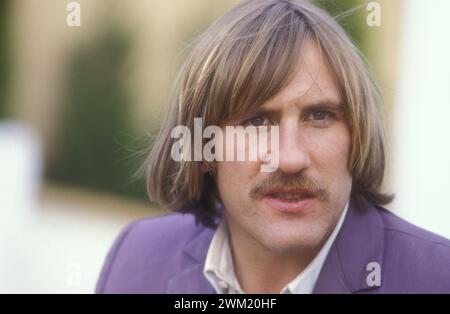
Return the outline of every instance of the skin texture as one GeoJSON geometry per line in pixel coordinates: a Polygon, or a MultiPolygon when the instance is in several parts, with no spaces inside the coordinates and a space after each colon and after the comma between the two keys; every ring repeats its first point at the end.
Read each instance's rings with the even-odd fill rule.
{"type": "Polygon", "coordinates": [[[296,277],[316,255],[334,228],[350,195],[352,180],[347,165],[351,145],[349,128],[345,118],[343,100],[327,63],[317,46],[309,39],[304,44],[295,74],[290,82],[283,89],[244,120],[238,116],[232,123],[236,125],[279,126],[279,165],[276,173],[260,172],[261,161],[222,161],[217,163],[217,182],[220,195],[225,208],[225,217],[229,228],[236,275],[243,290],[248,293],[279,293],[283,286],[296,277]],[[275,209],[259,194],[251,193],[257,186],[261,186],[263,181],[265,189],[255,191],[266,191],[272,187],[282,187],[287,184],[292,188],[312,189],[318,193],[301,212],[287,213],[275,209]],[[289,184],[282,178],[292,178],[289,184]]]}

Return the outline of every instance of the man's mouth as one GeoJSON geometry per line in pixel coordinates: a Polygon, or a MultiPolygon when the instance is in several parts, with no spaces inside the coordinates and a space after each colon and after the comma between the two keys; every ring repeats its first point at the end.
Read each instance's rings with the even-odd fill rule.
{"type": "Polygon", "coordinates": [[[291,213],[298,212],[303,210],[313,201],[316,196],[313,192],[306,190],[273,190],[265,194],[263,199],[274,209],[278,211],[291,213]]]}
{"type": "Polygon", "coordinates": [[[305,196],[300,194],[283,194],[276,193],[274,194],[268,195],[273,198],[282,200],[287,201],[298,201],[305,198],[305,196]]]}
{"type": "Polygon", "coordinates": [[[301,200],[306,198],[315,197],[315,193],[312,192],[308,190],[298,190],[276,189],[278,190],[274,190],[267,192],[269,193],[265,193],[265,197],[269,197],[288,201],[296,201],[301,200]]]}

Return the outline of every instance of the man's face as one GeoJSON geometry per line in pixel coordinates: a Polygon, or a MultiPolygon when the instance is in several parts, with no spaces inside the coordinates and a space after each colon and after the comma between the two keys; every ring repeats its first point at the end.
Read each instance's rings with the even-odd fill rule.
{"type": "Polygon", "coordinates": [[[350,148],[350,132],[345,119],[341,94],[326,62],[313,42],[306,41],[301,56],[301,64],[291,82],[275,96],[265,103],[249,118],[238,117],[233,123],[237,125],[272,126],[279,126],[279,158],[278,171],[271,173],[260,171],[261,161],[222,161],[217,163],[217,181],[219,192],[225,208],[225,215],[234,243],[243,241],[276,252],[296,252],[300,250],[314,250],[321,246],[333,229],[350,195],[352,180],[347,168],[347,164],[350,148]]]}

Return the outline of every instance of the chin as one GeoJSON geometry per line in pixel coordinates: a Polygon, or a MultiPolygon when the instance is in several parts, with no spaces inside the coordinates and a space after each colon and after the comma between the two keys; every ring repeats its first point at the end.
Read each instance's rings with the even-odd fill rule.
{"type": "Polygon", "coordinates": [[[327,233],[324,229],[324,231],[312,230],[316,228],[303,228],[300,226],[296,228],[282,226],[278,226],[273,228],[268,228],[264,234],[260,236],[260,241],[265,247],[274,252],[285,253],[302,250],[309,250],[314,249],[321,245],[327,233]]]}

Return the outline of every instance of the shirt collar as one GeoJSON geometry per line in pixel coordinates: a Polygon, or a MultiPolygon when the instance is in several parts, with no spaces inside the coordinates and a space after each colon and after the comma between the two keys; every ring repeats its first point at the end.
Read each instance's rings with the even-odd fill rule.
{"type": "MultiPolygon", "coordinates": [[[[203,273],[206,278],[214,288],[217,293],[222,294],[233,294],[244,293],[241,288],[235,275],[233,262],[229,242],[228,230],[225,219],[222,219],[215,232],[209,247],[206,258],[203,273]]],[[[348,208],[348,201],[335,227],[325,243],[315,257],[300,274],[284,287],[280,293],[307,294],[311,293],[317,280],[324,262],[333,243],[344,221],[348,208]]]]}
{"type": "Polygon", "coordinates": [[[243,292],[235,275],[231,251],[230,249],[228,232],[226,220],[222,219],[215,232],[208,250],[204,270],[204,275],[213,286],[217,293],[221,294],[234,293],[243,293],[243,292]]]}

